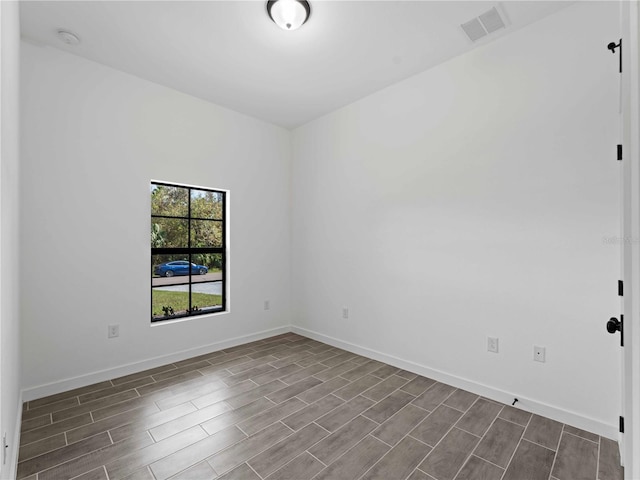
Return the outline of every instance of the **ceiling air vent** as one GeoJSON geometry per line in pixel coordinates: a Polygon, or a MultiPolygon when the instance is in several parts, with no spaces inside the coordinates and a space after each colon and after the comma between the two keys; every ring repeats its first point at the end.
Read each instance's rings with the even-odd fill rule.
{"type": "Polygon", "coordinates": [[[481,38],[500,29],[505,28],[506,23],[497,8],[493,6],[493,8],[477,17],[461,25],[462,28],[472,42],[475,42],[481,38]]]}

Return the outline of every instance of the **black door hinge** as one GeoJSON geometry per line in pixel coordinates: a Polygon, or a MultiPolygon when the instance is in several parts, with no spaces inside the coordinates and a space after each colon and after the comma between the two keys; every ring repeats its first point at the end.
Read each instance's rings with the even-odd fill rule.
{"type": "Polygon", "coordinates": [[[623,296],[623,282],[622,280],[618,280],[618,294],[619,296],[623,296]]]}
{"type": "Polygon", "coordinates": [[[624,315],[621,314],[620,317],[620,346],[623,347],[624,347],[624,315]]]}
{"type": "Polygon", "coordinates": [[[620,433],[624,433],[624,418],[625,417],[621,416],[619,418],[619,431],[620,433]]]}
{"type": "Polygon", "coordinates": [[[623,153],[622,146],[623,145],[619,144],[617,146],[617,160],[620,161],[623,159],[623,153]]]}

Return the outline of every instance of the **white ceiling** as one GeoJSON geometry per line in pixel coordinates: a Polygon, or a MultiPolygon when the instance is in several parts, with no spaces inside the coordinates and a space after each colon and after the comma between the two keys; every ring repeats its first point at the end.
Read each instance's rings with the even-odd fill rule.
{"type": "Polygon", "coordinates": [[[298,30],[292,32],[280,30],[267,16],[264,1],[245,0],[227,1],[43,1],[21,2],[22,35],[29,40],[50,45],[120,70],[287,128],[298,126],[401,80],[525,26],[557,11],[572,2],[518,1],[495,2],[479,1],[345,1],[311,0],[312,13],[309,21],[298,30]],[[459,26],[497,4],[509,21],[508,27],[472,45],[459,26]],[[81,44],[73,47],[64,44],[55,36],[59,28],[71,30],[81,38],[81,44]]]}

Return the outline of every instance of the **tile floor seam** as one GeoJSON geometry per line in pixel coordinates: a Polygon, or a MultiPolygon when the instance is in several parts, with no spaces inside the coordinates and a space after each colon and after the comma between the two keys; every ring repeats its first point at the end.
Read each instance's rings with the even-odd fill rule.
{"type": "MultiPolygon", "coordinates": [[[[122,414],[128,413],[141,407],[140,406],[132,408],[115,413],[99,419],[98,421],[103,421],[122,414]]],[[[81,428],[98,422],[92,422],[81,426],[70,429],[69,431],[74,429],[77,428],[81,428]]],[[[159,412],[155,413],[158,413],[163,411],[158,406],[159,412]]],[[[127,425],[129,424],[125,424],[123,425],[119,425],[122,426],[127,425]]],[[[139,397],[134,397],[132,400],[139,397]]],[[[155,401],[151,403],[155,404],[155,401]]]]}
{"type": "Polygon", "coordinates": [[[418,466],[417,468],[416,466],[416,470],[432,478],[436,478],[434,477],[433,477],[423,470],[418,466]]]}
{"type": "MultiPolygon", "coordinates": [[[[60,432],[52,435],[48,435],[47,437],[40,438],[31,442],[19,445],[19,449],[29,446],[33,444],[44,440],[49,439],[53,437],[62,433],[66,432],[65,430],[64,432],[60,432]]],[[[89,425],[91,424],[87,424],[85,425],[89,425]]]]}
{"type": "MultiPolygon", "coordinates": [[[[381,442],[389,447],[390,449],[394,447],[394,445],[391,445],[383,440],[379,438],[372,435],[375,439],[381,442]]],[[[370,435],[374,432],[372,432],[368,435],[370,435]]],[[[410,437],[414,439],[416,438],[414,437],[410,437]]],[[[404,436],[403,438],[405,438],[404,436]]],[[[398,443],[400,443],[399,441],[398,443]]]]}
{"type": "MultiPolygon", "coordinates": [[[[411,435],[411,433],[415,428],[411,429],[398,441],[394,447],[392,447],[381,457],[365,472],[359,478],[359,479],[363,477],[367,472],[373,468],[387,455],[406,438],[409,437],[422,443],[426,445],[432,449],[418,462],[418,465],[422,464],[427,457],[434,451],[436,447],[446,436],[454,427],[452,425],[438,442],[436,445],[432,446],[418,439],[411,435]]],[[[420,423],[425,420],[423,419],[420,423]]]]}
{"type": "MultiPolygon", "coordinates": [[[[462,416],[468,412],[468,409],[464,411],[451,406],[446,404],[444,402],[437,406],[443,406],[457,411],[463,414],[460,418],[462,418],[462,416]]],[[[470,406],[469,408],[471,408],[470,406]]],[[[468,433],[470,433],[469,431],[468,433]]]]}
{"type": "MultiPolygon", "coordinates": [[[[252,467],[251,466],[248,462],[247,460],[245,463],[248,467],[249,468],[255,473],[258,478],[262,480],[265,477],[263,477],[252,467]]],[[[242,465],[241,463],[240,465],[242,465]]]]}
{"type": "Polygon", "coordinates": [[[519,448],[522,441],[526,432],[526,430],[531,422],[531,421],[533,417],[533,413],[529,418],[517,443],[516,447],[512,453],[504,469],[504,471],[500,479],[501,480],[503,480],[514,457],[519,448]]]}
{"type": "MultiPolygon", "coordinates": [[[[405,438],[408,437],[419,442],[432,449],[436,447],[433,447],[424,441],[412,435],[409,434],[405,436],[405,438]]],[[[400,443],[399,441],[398,443],[400,443]]]]}
{"type": "Polygon", "coordinates": [[[355,480],[360,480],[370,471],[391,452],[391,449],[390,449],[386,452],[375,462],[364,472],[356,479],[352,479],[355,480]]]}
{"type": "MultiPolygon", "coordinates": [[[[377,426],[383,425],[377,421],[371,418],[366,415],[366,409],[365,411],[359,414],[371,421],[377,424],[377,426]]],[[[375,404],[368,408],[371,408],[373,407],[377,404],[375,404]]]]}
{"type": "Polygon", "coordinates": [[[523,438],[523,440],[546,449],[552,452],[558,452],[546,446],[534,441],[529,439],[523,438]]]}
{"type": "MultiPolygon", "coordinates": [[[[325,464],[325,463],[310,452],[309,453],[309,448],[302,453],[306,453],[308,454],[322,464],[325,468],[329,466],[329,464],[325,464]]],[[[289,462],[287,463],[292,463],[290,462],[296,459],[299,455],[295,457],[289,462]]],[[[283,467],[280,468],[284,468],[284,465],[283,467]]]]}
{"type": "MultiPolygon", "coordinates": [[[[446,431],[438,441],[435,445],[431,446],[430,444],[426,444],[431,447],[432,447],[432,449],[427,456],[432,452],[453,429],[458,427],[455,426],[457,422],[454,422],[446,431]]],[[[412,431],[416,429],[415,428],[410,432],[405,436],[409,436],[412,431]]],[[[416,439],[417,440],[412,434],[411,437],[416,439]]],[[[426,416],[425,421],[427,417],[426,416]]],[[[426,442],[421,442],[424,443],[426,442]]]]}
{"type": "MultiPolygon", "coordinates": [[[[292,397],[290,398],[295,398],[300,401],[304,403],[305,405],[306,406],[307,406],[312,404],[316,402],[309,403],[302,399],[297,396],[292,397]]],[[[326,395],[315,401],[318,401],[324,398],[330,394],[332,393],[330,393],[326,395]]],[[[296,410],[296,412],[291,412],[293,413],[291,414],[296,413],[300,410],[296,410]]],[[[280,402],[283,403],[285,402],[280,402]]],[[[321,385],[320,383],[319,385],[321,385]]],[[[303,393],[302,391],[301,393],[303,393]]],[[[303,406],[302,408],[304,408],[303,406]]],[[[286,400],[285,401],[286,403],[286,400]]]]}
{"type": "MultiPolygon", "coordinates": [[[[453,407],[449,407],[444,403],[458,390],[455,388],[438,404],[438,407],[442,406],[450,408],[452,408],[453,407]]],[[[473,402],[472,406],[476,404],[475,403],[482,397],[480,397],[473,402]]],[[[416,396],[414,399],[419,397],[416,396]]],[[[442,385],[448,385],[446,384],[442,383],[444,384],[442,385]]]]}
{"type": "MultiPolygon", "coordinates": [[[[559,447],[562,440],[563,435],[565,432],[565,424],[562,424],[562,428],[559,437],[556,447],[556,448],[553,461],[549,473],[549,479],[553,475],[553,471],[557,460],[558,459],[559,447]]],[[[596,471],[596,475],[597,477],[597,473],[596,471]]]]}
{"type": "MultiPolygon", "coordinates": [[[[108,480],[108,478],[109,478],[105,468],[104,465],[100,465],[102,466],[99,466],[90,471],[101,469],[103,469],[108,480]]],[[[89,472],[85,472],[80,474],[69,478],[69,480],[75,480],[89,472]]],[[[37,480],[37,476],[36,474],[36,478],[37,480]]]]}
{"type": "MultiPolygon", "coordinates": [[[[336,458],[331,464],[334,464],[341,458],[349,452],[355,448],[361,443],[368,437],[370,437],[375,440],[377,440],[386,445],[389,445],[384,442],[383,442],[376,437],[372,436],[371,433],[369,433],[366,435],[350,448],[346,450],[343,454],[336,458]]],[[[392,447],[390,447],[385,454],[382,455],[378,461],[382,458],[390,451],[392,447]]],[[[322,471],[315,475],[318,476],[322,471]]],[[[373,464],[377,463],[377,461],[373,464]]]]}
{"type": "MultiPolygon", "coordinates": [[[[381,399],[376,401],[375,399],[366,396],[366,392],[373,389],[374,388],[384,382],[385,379],[382,379],[379,383],[371,387],[360,395],[364,396],[364,397],[377,403],[383,400],[397,391],[401,389],[398,387],[387,395],[381,399]]],[[[409,392],[405,392],[403,393],[407,393],[409,392]]],[[[415,395],[414,398],[416,398],[415,395]]]]}
{"type": "MultiPolygon", "coordinates": [[[[285,425],[281,421],[277,421],[268,426],[275,425],[276,423],[280,423],[289,431],[286,436],[265,447],[264,449],[257,451],[241,463],[230,468],[228,470],[222,471],[218,474],[218,470],[216,470],[209,460],[209,459],[218,454],[221,453],[237,444],[250,438],[250,436],[244,439],[242,439],[234,444],[226,446],[224,449],[209,456],[205,459],[218,476],[224,475],[238,467],[244,463],[248,465],[250,461],[270,448],[280,442],[288,438],[296,432],[291,429],[285,425]]],[[[256,432],[255,435],[260,432],[256,432]]]]}
{"type": "Polygon", "coordinates": [[[281,424],[286,428],[291,431],[291,434],[295,433],[295,430],[294,430],[283,423],[282,419],[281,419],[277,422],[273,422],[275,423],[279,423],[281,424]]]}
{"type": "MultiPolygon", "coordinates": [[[[457,421],[454,425],[456,428],[481,440],[485,437],[484,436],[486,433],[481,436],[480,436],[462,428],[458,426],[457,425],[457,421]]],[[[488,429],[487,430],[488,432],[488,429]]],[[[475,451],[475,448],[474,449],[475,451]]]]}
{"type": "MultiPolygon", "coordinates": [[[[524,427],[523,425],[505,418],[501,417],[498,417],[502,420],[518,426],[523,427],[525,428],[525,431],[528,424],[529,423],[528,421],[526,427],[525,425],[524,427]]],[[[534,415],[532,413],[530,418],[534,415]]],[[[531,412],[526,412],[529,413],[531,412]]],[[[523,409],[522,411],[524,411],[523,409]]],[[[504,408],[503,409],[504,411],[504,408]]]]}
{"type": "MultiPolygon", "coordinates": [[[[388,455],[391,453],[394,447],[392,447],[380,457],[377,461],[372,464],[370,468],[365,471],[357,480],[361,479],[379,463],[388,455]]],[[[418,463],[418,465],[422,464],[424,461],[435,448],[434,446],[418,463]]],[[[410,437],[409,432],[403,436],[403,437],[396,445],[396,446],[400,444],[405,438],[410,437]]],[[[422,443],[430,447],[430,446],[425,443],[420,441],[422,443]]],[[[412,439],[419,440],[411,436],[412,439]]],[[[405,477],[403,480],[409,477],[405,477]]],[[[399,479],[393,479],[396,480],[401,480],[399,479]]]]}
{"type": "MultiPolygon", "coordinates": [[[[475,437],[479,439],[476,444],[472,451],[471,451],[463,461],[460,466],[452,477],[455,480],[462,470],[466,464],[468,460],[473,454],[473,453],[479,444],[482,440],[483,437],[478,437],[477,435],[471,434],[471,433],[461,429],[454,424],[454,425],[450,431],[452,431],[454,427],[455,428],[466,433],[468,433],[475,437]]],[[[435,449],[437,447],[434,447],[425,458],[429,456],[435,449]]],[[[442,441],[448,434],[448,433],[440,440],[442,441]]],[[[424,462],[424,458],[423,460],[420,464],[424,462]]],[[[429,475],[431,474],[426,474],[429,475]]]]}
{"type": "Polygon", "coordinates": [[[411,402],[409,402],[409,404],[426,412],[427,412],[428,415],[427,416],[434,412],[426,409],[427,408],[421,407],[411,402]]]}
{"type": "MultiPolygon", "coordinates": [[[[484,433],[480,438],[480,440],[476,445],[472,451],[470,456],[475,454],[476,450],[477,450],[489,431],[490,431],[493,426],[499,417],[500,413],[504,410],[504,405],[496,415],[491,423],[484,433]]],[[[474,455],[483,460],[489,461],[482,457],[478,456],[480,455],[474,455]]],[[[521,436],[524,435],[524,429],[521,434],[521,436]]],[[[470,431],[466,433],[470,433],[473,435],[470,431]]],[[[468,459],[464,462],[468,461],[468,459]]],[[[488,462],[491,463],[493,462],[488,462]]]]}
{"type": "Polygon", "coordinates": [[[467,463],[472,454],[469,454],[464,460],[456,472],[455,475],[453,475],[452,479],[455,480],[458,476],[464,467],[467,463]]]}
{"type": "MultiPolygon", "coordinates": [[[[325,413],[324,413],[317,418],[311,422],[306,424],[305,426],[309,425],[311,423],[315,423],[320,418],[333,412],[342,406],[347,403],[338,397],[333,396],[336,398],[342,401],[343,402],[337,405],[333,408],[325,413]]],[[[294,414],[299,413],[302,409],[298,411],[297,411],[281,420],[283,420],[294,414]]],[[[318,402],[315,402],[308,405],[313,405],[318,402]]],[[[298,431],[302,429],[305,427],[301,427],[298,431]]],[[[333,395],[331,394],[330,394],[326,396],[333,395]]]]}
{"type": "Polygon", "coordinates": [[[484,458],[479,456],[474,453],[473,452],[470,456],[470,457],[472,456],[477,458],[484,462],[488,463],[492,465],[501,469],[502,470],[506,470],[506,468],[492,462],[484,458]]]}
{"type": "Polygon", "coordinates": [[[594,444],[599,445],[599,441],[597,442],[594,441],[584,437],[580,435],[578,435],[568,431],[565,431],[563,426],[563,432],[561,433],[565,434],[570,435],[579,439],[588,441],[594,444]]]}
{"type": "MultiPolygon", "coordinates": [[[[233,425],[237,428],[248,438],[251,435],[249,435],[240,427],[239,423],[242,423],[240,422],[236,424],[233,425]]],[[[258,433],[263,430],[259,430],[261,431],[255,432],[258,433]]],[[[207,435],[210,436],[212,435],[207,435]]],[[[201,428],[203,428],[202,426],[201,428]]],[[[265,428],[267,428],[266,426],[265,428]]]]}
{"type": "Polygon", "coordinates": [[[33,459],[39,457],[37,456],[45,455],[54,451],[58,449],[56,448],[51,450],[50,450],[40,453],[39,454],[35,456],[22,459],[21,459],[16,463],[19,465],[25,462],[33,459]]]}
{"type": "Polygon", "coordinates": [[[65,447],[69,445],[67,444],[66,444],[63,446],[56,447],[46,451],[39,453],[38,454],[31,457],[25,458],[22,459],[18,461],[18,465],[25,462],[36,458],[40,456],[45,455],[65,447]]]}
{"type": "MultiPolygon", "coordinates": [[[[105,446],[98,448],[89,452],[85,452],[77,455],[77,456],[69,458],[65,458],[62,462],[46,466],[43,470],[39,470],[36,474],[37,475],[42,472],[58,467],[68,462],[92,453],[103,448],[110,446],[111,445],[105,445],[105,446]]],[[[22,478],[27,478],[32,475],[27,476],[22,478]]],[[[81,475],[89,472],[83,472],[81,475]]],[[[37,458],[36,456],[32,458],[37,458]]],[[[60,447],[63,448],[65,447],[60,447]]]]}
{"type": "MultiPolygon", "coordinates": [[[[396,444],[396,446],[400,444],[405,438],[409,437],[422,443],[430,447],[431,449],[419,463],[420,464],[431,454],[436,447],[448,434],[454,427],[455,423],[451,426],[436,444],[436,445],[432,446],[421,440],[420,440],[412,435],[411,434],[419,424],[423,422],[432,412],[429,412],[429,413],[425,418],[420,421],[420,423],[413,428],[408,431],[396,444]]],[[[437,384],[439,382],[435,383],[425,390],[425,392],[430,389],[433,385],[437,384]]],[[[443,400],[434,410],[434,411],[445,401],[443,400]]],[[[386,454],[378,460],[380,461],[386,454]]],[[[409,404],[413,405],[410,401],[407,405],[409,404]]],[[[429,411],[423,408],[422,408],[422,410],[429,411]]],[[[418,399],[418,396],[413,397],[418,399]]],[[[375,466],[375,464],[371,467],[375,466]]],[[[386,445],[386,442],[382,442],[385,443],[386,445]]],[[[422,407],[417,407],[420,408],[422,407]]]]}
{"type": "MultiPolygon", "coordinates": [[[[309,425],[313,424],[317,426],[328,433],[330,436],[332,433],[334,433],[323,427],[316,422],[317,419],[304,426],[303,428],[305,428],[309,425]]],[[[335,430],[339,430],[339,428],[335,430]]],[[[355,416],[354,418],[356,418],[355,416]]],[[[300,430],[302,430],[301,428],[300,430]]]]}
{"type": "MultiPolygon", "coordinates": [[[[49,418],[49,423],[44,424],[42,425],[38,425],[34,427],[27,429],[22,429],[23,427],[21,426],[21,431],[20,429],[21,436],[26,433],[39,428],[52,425],[53,422],[50,420],[52,420],[50,414],[45,414],[47,415],[42,415],[42,417],[48,416],[49,418]]],[[[34,417],[37,418],[41,418],[39,417],[34,417]]]]}
{"type": "MultiPolygon", "coordinates": [[[[153,480],[156,480],[157,478],[151,469],[149,465],[146,468],[148,472],[153,480]]],[[[105,470],[106,472],[106,468],[105,466],[105,470]]],[[[108,476],[108,471],[107,474],[108,476]]]]}
{"type": "Polygon", "coordinates": [[[409,474],[409,475],[406,476],[404,480],[405,480],[411,477],[415,472],[419,470],[417,465],[409,474]]]}
{"type": "MultiPolygon", "coordinates": [[[[381,426],[390,421],[395,417],[398,415],[410,405],[413,407],[420,408],[410,403],[408,403],[396,412],[390,417],[382,424],[378,425],[381,426]]],[[[426,416],[422,418],[418,424],[422,422],[430,413],[426,415],[426,416]]],[[[382,443],[384,443],[388,445],[388,443],[384,442],[382,443]]],[[[421,409],[422,410],[426,411],[427,410],[421,409]]],[[[377,438],[379,437],[374,437],[377,438]]]]}
{"type": "MultiPolygon", "coordinates": [[[[441,384],[446,385],[441,382],[437,381],[436,381],[428,387],[423,391],[423,392],[418,395],[416,395],[416,398],[422,395],[436,386],[436,385],[441,384]]],[[[409,393],[408,391],[407,393],[409,393]]],[[[442,403],[441,401],[440,403],[442,403]]],[[[448,396],[447,397],[448,399],[448,396]]]]}
{"type": "MultiPolygon", "coordinates": [[[[469,405],[466,410],[462,410],[445,403],[450,397],[458,391],[467,391],[460,388],[458,388],[445,400],[442,402],[442,406],[443,405],[461,412],[463,413],[467,413],[475,403],[477,399],[469,405]]],[[[466,393],[470,393],[472,392],[468,392],[466,393]]],[[[482,398],[479,396],[478,396],[478,397],[482,398]]]]}
{"type": "MultiPolygon", "coordinates": [[[[231,425],[229,426],[236,426],[243,433],[247,436],[247,438],[254,436],[277,423],[280,423],[289,430],[293,433],[295,433],[292,429],[283,424],[281,419],[276,420],[257,431],[251,434],[249,434],[242,429],[239,425],[245,421],[249,420],[252,418],[265,412],[267,410],[263,410],[263,411],[258,413],[254,416],[243,419],[238,422],[231,425]]],[[[274,408],[273,406],[266,409],[274,408]]],[[[217,431],[213,434],[218,433],[217,431]]],[[[230,427],[225,427],[228,428],[230,427]]],[[[227,448],[226,446],[225,449],[227,448]]]]}
{"type": "MultiPolygon", "coordinates": [[[[155,460],[149,464],[146,464],[145,467],[148,468],[154,478],[155,476],[150,468],[151,464],[162,460],[172,455],[192,447],[197,443],[212,437],[212,435],[208,435],[200,425],[197,426],[204,432],[205,436],[186,445],[184,445],[180,448],[172,450],[170,453],[160,458],[155,460]]],[[[183,430],[163,439],[158,442],[154,442],[142,448],[135,450],[136,452],[156,445],[162,441],[165,441],[184,432],[186,430],[183,430]]],[[[225,446],[223,450],[229,448],[246,439],[246,437],[240,439],[235,442],[225,446]]],[[[114,460],[105,464],[105,469],[108,464],[120,461],[120,457],[114,460]]],[[[189,466],[183,470],[185,470],[203,461],[201,460],[189,466]]],[[[153,439],[153,437],[147,429],[145,432],[153,439]]],[[[236,425],[232,425],[225,428],[230,428],[236,425]]],[[[171,476],[176,475],[181,472],[177,472],[171,476]]],[[[139,468],[130,474],[143,468],[139,468]]],[[[190,428],[196,428],[195,427],[188,427],[190,428]]]]}

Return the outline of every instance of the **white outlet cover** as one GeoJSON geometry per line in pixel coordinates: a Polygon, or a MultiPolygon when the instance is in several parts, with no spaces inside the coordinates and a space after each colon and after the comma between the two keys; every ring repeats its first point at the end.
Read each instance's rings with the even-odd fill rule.
{"type": "Polygon", "coordinates": [[[538,346],[534,346],[534,351],[533,360],[538,362],[545,363],[546,361],[546,348],[544,347],[538,346]]]}
{"type": "Polygon", "coordinates": [[[487,351],[494,353],[498,353],[499,351],[499,339],[496,337],[487,337],[487,351]]]}
{"type": "Polygon", "coordinates": [[[114,338],[119,336],[119,325],[109,325],[108,328],[108,338],[114,338]]]}

